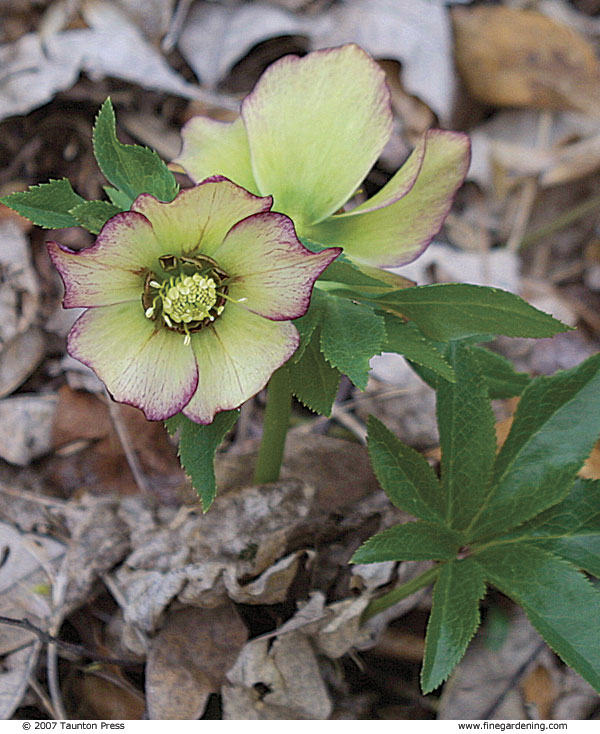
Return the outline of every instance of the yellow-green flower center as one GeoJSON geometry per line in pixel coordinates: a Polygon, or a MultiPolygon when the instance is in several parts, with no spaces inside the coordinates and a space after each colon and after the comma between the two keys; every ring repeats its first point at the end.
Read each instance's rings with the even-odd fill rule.
{"type": "Polygon", "coordinates": [[[162,270],[172,274],[164,279],[151,272],[147,273],[142,296],[142,303],[146,317],[172,330],[183,334],[185,343],[190,344],[192,333],[198,331],[222,314],[227,297],[227,274],[211,259],[205,256],[187,257],[178,257],[171,255],[165,255],[158,259],[162,270]]]}
{"type": "Polygon", "coordinates": [[[211,309],[215,306],[217,299],[216,282],[211,278],[196,273],[190,276],[182,274],[163,283],[158,291],[162,301],[163,314],[167,315],[174,322],[188,324],[193,321],[202,321],[210,316],[211,309]]]}

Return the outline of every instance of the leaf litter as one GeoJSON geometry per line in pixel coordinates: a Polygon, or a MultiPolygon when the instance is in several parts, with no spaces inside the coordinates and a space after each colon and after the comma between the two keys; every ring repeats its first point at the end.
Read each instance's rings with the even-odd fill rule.
{"type": "MultiPolygon", "coordinates": [[[[417,687],[418,655],[406,640],[423,640],[423,620],[431,601],[426,589],[362,625],[361,616],[371,596],[426,569],[423,563],[393,563],[348,567],[347,560],[366,537],[407,517],[392,508],[378,488],[363,451],[346,439],[361,435],[369,412],[381,418],[411,445],[424,449],[437,444],[431,391],[403,365],[377,361],[366,396],[345,387],[332,419],[313,418],[297,406],[282,481],[267,490],[251,486],[249,461],[258,431],[253,413],[218,460],[217,475],[223,491],[209,515],[202,516],[160,426],[146,423],[133,409],[121,408],[118,418],[131,442],[129,461],[95,378],[64,356],[61,337],[69,328],[40,250],[42,235],[1,216],[0,393],[10,429],[0,433],[0,515],[11,552],[0,571],[0,580],[19,578],[2,593],[3,612],[79,646],[79,654],[61,660],[70,672],[60,677],[62,703],[54,690],[49,713],[28,680],[48,684],[42,665],[51,658],[45,643],[27,631],[0,626],[3,639],[28,639],[32,644],[20,652],[6,647],[0,683],[1,714],[9,718],[26,699],[50,716],[64,703],[69,714],[100,718],[150,717],[247,719],[433,717],[475,718],[497,701],[500,687],[509,690],[490,717],[534,716],[545,712],[557,718],[587,718],[598,707],[595,693],[544,649],[533,658],[538,642],[528,623],[513,615],[501,650],[489,653],[483,631],[439,699],[421,699],[417,687]],[[105,678],[76,674],[77,660],[93,661],[93,652],[122,660],[122,665],[98,663],[105,678]],[[381,654],[375,645],[386,629],[405,641],[381,654]],[[131,451],[142,469],[146,493],[130,470],[131,451]],[[46,419],[31,419],[39,400],[46,406],[46,419]],[[19,433],[17,405],[27,406],[19,433]],[[358,655],[364,674],[352,662],[358,655]]],[[[478,50],[467,32],[451,37],[450,24],[472,26],[485,11],[507,19],[506,6],[481,8],[466,2],[325,2],[189,3],[92,0],[42,13],[29,4],[2,29],[0,107],[4,135],[0,148],[10,163],[0,174],[3,193],[49,176],[69,175],[85,193],[102,194],[83,141],[96,108],[110,92],[122,108],[122,130],[137,142],[164,145],[163,156],[176,154],[177,130],[193,113],[231,120],[241,91],[247,92],[263,67],[279,55],[355,40],[385,63],[396,111],[393,143],[366,182],[376,189],[407,154],[420,131],[436,123],[468,130],[475,141],[471,176],[439,241],[415,265],[418,282],[466,279],[539,294],[549,311],[566,307],[583,329],[532,348],[530,340],[500,341],[495,348],[512,356],[519,369],[547,373],[573,365],[598,348],[598,300],[592,289],[599,185],[598,125],[594,94],[585,93],[597,76],[598,19],[557,0],[528,4],[546,15],[528,20],[533,31],[507,65],[501,62],[508,20],[487,22],[493,31],[483,64],[461,64],[478,50]],[[78,131],[66,145],[49,136],[42,120],[58,111],[78,131]],[[514,73],[518,83],[508,87],[467,76],[482,71],[514,73]],[[548,61],[557,50],[570,60],[557,75],[549,73],[548,61]],[[521,49],[536,55],[536,63],[520,63],[521,49]],[[27,121],[27,144],[15,125],[27,121]],[[570,46],[567,28],[582,34],[570,46]],[[459,57],[460,81],[453,67],[453,54],[459,57]]],[[[488,617],[507,601],[493,597],[483,601],[488,617]]]]}

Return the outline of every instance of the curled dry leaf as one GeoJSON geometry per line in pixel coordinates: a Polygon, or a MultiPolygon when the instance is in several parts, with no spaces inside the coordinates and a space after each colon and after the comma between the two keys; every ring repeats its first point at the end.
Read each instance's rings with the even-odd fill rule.
{"type": "Polygon", "coordinates": [[[455,55],[459,72],[470,93],[485,103],[497,106],[514,106],[549,109],[575,109],[598,115],[600,111],[600,69],[592,46],[576,31],[535,11],[513,9],[502,6],[479,6],[472,8],[454,8],[452,14],[455,36],[455,55]]]}
{"type": "Polygon", "coordinates": [[[239,718],[264,720],[275,719],[328,719],[333,707],[319,670],[317,658],[309,640],[299,632],[292,632],[277,638],[272,644],[268,639],[253,640],[244,647],[235,664],[227,674],[227,679],[232,685],[225,685],[222,690],[224,720],[230,720],[239,718]]]}
{"type": "Polygon", "coordinates": [[[202,714],[210,694],[218,692],[225,679],[225,673],[234,663],[247,638],[247,629],[232,604],[228,603],[220,607],[212,609],[188,608],[169,613],[163,626],[151,642],[146,669],[146,692],[149,719],[198,719],[202,714]]]}

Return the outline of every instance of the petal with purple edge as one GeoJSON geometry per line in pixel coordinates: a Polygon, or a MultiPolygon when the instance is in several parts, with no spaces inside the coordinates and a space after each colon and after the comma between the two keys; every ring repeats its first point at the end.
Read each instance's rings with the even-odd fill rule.
{"type": "Polygon", "coordinates": [[[250,216],[234,226],[214,254],[221,267],[225,269],[231,278],[228,294],[235,299],[245,299],[243,304],[245,308],[269,319],[278,320],[294,319],[303,315],[308,308],[314,283],[321,273],[341,252],[341,248],[332,248],[313,254],[298,241],[292,221],[285,215],[269,212],[250,216]]]}
{"type": "Polygon", "coordinates": [[[261,191],[274,195],[274,210],[286,212],[301,226],[321,221],[339,209],[352,195],[361,183],[384,147],[391,133],[392,121],[388,91],[383,71],[364,51],[353,43],[341,47],[314,52],[302,58],[287,56],[277,61],[266,70],[251,93],[243,102],[242,115],[248,136],[254,177],[261,191]]]}
{"type": "Polygon", "coordinates": [[[192,344],[198,363],[199,377],[197,391],[182,412],[193,421],[206,424],[211,422],[217,412],[236,408],[265,387],[273,372],[289,359],[299,344],[299,334],[291,322],[275,322],[253,314],[232,303],[228,303],[222,316],[211,326],[192,336],[192,344]]]}
{"type": "Polygon", "coordinates": [[[419,176],[424,161],[428,132],[419,141],[419,142],[403,165],[389,181],[374,195],[353,209],[348,214],[354,214],[360,212],[366,212],[385,207],[406,195],[413,187],[419,176]]]}
{"type": "Polygon", "coordinates": [[[332,217],[326,221],[304,230],[302,234],[323,245],[343,245],[345,255],[360,262],[379,267],[393,267],[403,265],[416,259],[439,231],[452,205],[456,192],[463,182],[469,166],[469,138],[465,134],[443,131],[430,131],[427,137],[425,156],[418,178],[408,193],[390,205],[371,211],[350,212],[332,217]]]}
{"type": "Polygon", "coordinates": [[[160,246],[155,237],[150,222],[141,214],[130,212],[123,212],[114,216],[105,224],[93,245],[86,249],[75,252],[55,242],[48,242],[48,251],[65,284],[65,294],[63,304],[66,308],[103,306],[130,300],[139,300],[142,292],[145,272],[156,268],[158,257],[162,254],[160,246]]]}
{"type": "Polygon", "coordinates": [[[196,390],[198,375],[197,365],[192,349],[184,344],[184,336],[163,328],[155,328],[155,324],[144,316],[143,309],[139,301],[118,304],[87,310],[74,325],[68,337],[68,350],[70,355],[92,368],[115,399],[142,409],[149,420],[165,419],[179,412],[188,402],[196,390]]]}
{"type": "Polygon", "coordinates": [[[175,162],[182,166],[194,181],[199,182],[213,175],[220,174],[255,194],[260,193],[252,173],[248,140],[243,121],[239,119],[232,123],[222,122],[199,116],[191,119],[184,127],[182,131],[183,144],[181,153],[175,162]]]}
{"type": "Polygon", "coordinates": [[[257,197],[222,176],[215,176],[197,185],[180,192],[172,202],[165,203],[148,194],[142,194],[133,202],[132,209],[144,215],[151,223],[156,236],[162,247],[162,254],[185,255],[192,255],[200,253],[211,256],[220,244],[231,227],[240,220],[252,214],[269,210],[273,200],[269,197],[257,197]]]}

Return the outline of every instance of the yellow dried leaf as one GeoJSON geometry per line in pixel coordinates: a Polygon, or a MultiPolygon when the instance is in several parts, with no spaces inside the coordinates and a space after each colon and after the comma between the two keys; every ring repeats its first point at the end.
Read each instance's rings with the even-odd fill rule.
{"type": "Polygon", "coordinates": [[[537,12],[494,6],[480,6],[473,8],[455,8],[452,13],[455,36],[455,53],[458,70],[470,93],[485,103],[496,106],[513,106],[542,109],[574,109],[600,115],[600,68],[593,49],[583,36],[570,28],[537,12]]]}

